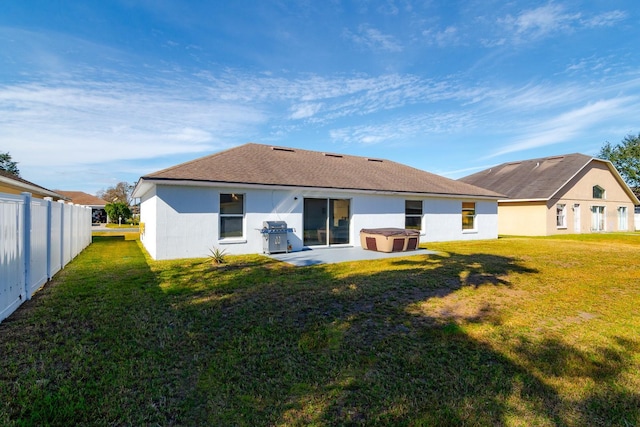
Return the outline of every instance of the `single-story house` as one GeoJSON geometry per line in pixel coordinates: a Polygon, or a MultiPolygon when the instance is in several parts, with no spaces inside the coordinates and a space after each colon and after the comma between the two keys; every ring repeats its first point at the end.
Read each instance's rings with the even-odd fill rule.
{"type": "Polygon", "coordinates": [[[107,222],[107,215],[105,209],[107,202],[101,198],[79,191],[72,191],[54,190],[69,199],[72,203],[91,207],[92,211],[92,221],[94,224],[105,223],[107,222]]]}
{"type": "Polygon", "coordinates": [[[460,179],[460,181],[507,195],[498,201],[498,229],[500,235],[519,235],[536,236],[575,233],[586,233],[608,231],[632,231],[634,227],[634,205],[640,204],[639,200],[624,181],[611,162],[582,154],[577,153],[564,155],[504,163],[460,179]]]}
{"type": "Polygon", "coordinates": [[[31,193],[33,198],[43,199],[46,197],[51,197],[54,201],[63,200],[63,201],[67,200],[65,196],[53,191],[33,183],[13,174],[3,170],[0,170],[0,193],[2,193],[18,195],[24,192],[31,193]]]}
{"type": "Polygon", "coordinates": [[[132,196],[140,199],[141,241],[153,259],[169,259],[207,256],[213,248],[226,250],[230,254],[262,253],[264,249],[263,221],[284,221],[290,230],[287,234],[288,245],[293,252],[308,248],[340,246],[360,246],[359,235],[361,229],[389,227],[420,229],[420,242],[497,238],[497,200],[503,196],[495,192],[443,177],[388,160],[249,143],[140,177],[132,196]]]}

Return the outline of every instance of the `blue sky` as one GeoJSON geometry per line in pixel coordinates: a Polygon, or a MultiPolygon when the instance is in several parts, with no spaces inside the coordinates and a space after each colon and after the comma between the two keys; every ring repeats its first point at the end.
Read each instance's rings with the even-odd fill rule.
{"type": "Polygon", "coordinates": [[[627,135],[640,133],[640,10],[636,0],[548,1],[436,0],[326,1],[262,1],[108,0],[64,1],[3,0],[0,6],[0,152],[10,152],[24,178],[50,189],[78,190],[93,194],[121,181],[134,182],[144,174],[248,142],[252,142],[390,159],[455,179],[501,162],[577,152],[595,156],[606,140],[617,144],[627,135]]]}

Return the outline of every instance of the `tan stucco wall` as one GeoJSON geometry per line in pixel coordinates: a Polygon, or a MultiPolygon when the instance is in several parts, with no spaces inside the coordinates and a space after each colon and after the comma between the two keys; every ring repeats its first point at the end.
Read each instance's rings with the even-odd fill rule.
{"type": "MultiPolygon", "coordinates": [[[[22,189],[9,185],[2,183],[0,183],[0,193],[4,193],[8,194],[19,195],[24,192],[29,192],[28,190],[22,189]]],[[[45,196],[38,194],[34,192],[31,192],[33,198],[43,199],[45,196]]]]}
{"type": "Polygon", "coordinates": [[[10,186],[0,183],[0,193],[14,194],[18,194],[19,195],[21,191],[11,186],[10,186]]]}
{"type": "Polygon", "coordinates": [[[591,233],[592,214],[591,210],[592,206],[605,206],[605,231],[633,231],[634,225],[634,207],[633,202],[623,187],[604,163],[593,161],[587,167],[564,187],[563,191],[559,192],[555,198],[548,201],[547,234],[591,233]],[[556,225],[556,207],[558,203],[566,204],[567,225],[566,229],[559,229],[556,225]],[[626,206],[627,214],[627,230],[621,230],[619,226],[619,214],[618,209],[626,206]],[[605,190],[605,197],[601,199],[593,199],[593,188],[596,184],[605,190]],[[575,223],[577,209],[581,220],[578,229],[575,223]],[[575,205],[579,205],[578,209],[575,205]]]}
{"type": "Polygon", "coordinates": [[[545,202],[501,203],[498,204],[498,233],[501,235],[515,235],[538,236],[545,235],[546,231],[545,220],[548,210],[545,202]]]}

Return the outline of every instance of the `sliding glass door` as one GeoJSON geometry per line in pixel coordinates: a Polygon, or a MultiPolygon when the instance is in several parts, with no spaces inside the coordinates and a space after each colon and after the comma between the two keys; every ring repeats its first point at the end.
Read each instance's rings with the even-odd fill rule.
{"type": "Polygon", "coordinates": [[[304,246],[313,246],[343,244],[349,244],[350,214],[350,199],[305,198],[303,219],[304,223],[304,246]]]}

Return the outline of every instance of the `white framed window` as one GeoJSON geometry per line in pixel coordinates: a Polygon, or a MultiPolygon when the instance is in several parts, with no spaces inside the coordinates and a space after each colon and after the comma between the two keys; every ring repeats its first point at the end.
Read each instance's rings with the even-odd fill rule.
{"type": "Polygon", "coordinates": [[[476,226],[476,202],[462,202],[462,230],[475,230],[476,226]]]}
{"type": "Polygon", "coordinates": [[[591,230],[596,232],[601,231],[605,231],[605,206],[591,206],[591,216],[592,214],[591,223],[591,230]]]}
{"type": "Polygon", "coordinates": [[[567,228],[566,221],[566,204],[557,204],[556,207],[556,220],[557,228],[558,228],[562,229],[567,228]]]}
{"type": "Polygon", "coordinates": [[[220,239],[235,239],[243,237],[244,224],[244,195],[235,193],[220,193],[220,227],[219,229],[220,239]]]}
{"type": "Polygon", "coordinates": [[[621,206],[622,207],[618,207],[618,230],[621,231],[627,231],[628,229],[628,214],[627,207],[621,206]]]}
{"type": "Polygon", "coordinates": [[[423,204],[421,200],[405,200],[405,229],[412,229],[421,230],[422,217],[423,213],[423,204]]]}

